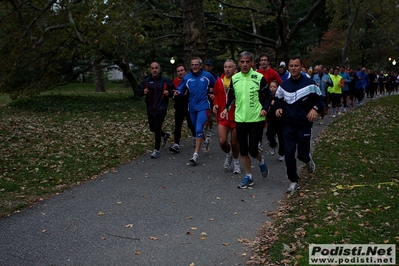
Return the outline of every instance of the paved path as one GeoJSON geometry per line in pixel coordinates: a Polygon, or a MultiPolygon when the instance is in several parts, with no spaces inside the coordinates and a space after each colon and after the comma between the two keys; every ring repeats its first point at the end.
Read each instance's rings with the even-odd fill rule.
{"type": "MultiPolygon", "coordinates": [[[[236,187],[243,177],[223,170],[224,155],[219,147],[216,134],[212,139],[211,151],[206,154],[201,153],[196,166],[189,165],[188,160],[194,151],[191,142],[183,143],[180,154],[171,154],[166,147],[161,150],[161,158],[154,160],[146,154],[107,173],[94,180],[40,203],[29,209],[0,220],[0,265],[186,265],[245,265],[251,252],[239,239],[254,239],[259,232],[258,228],[270,218],[264,214],[268,211],[276,211],[289,183],[285,173],[285,164],[278,161],[278,155],[272,157],[266,152],[266,160],[270,170],[270,176],[263,180],[258,167],[253,159],[253,172],[255,183],[254,188],[241,190],[236,187]]],[[[325,126],[314,124],[314,135],[318,134],[325,126]]],[[[298,167],[302,167],[303,163],[298,163],[298,167]]]]}

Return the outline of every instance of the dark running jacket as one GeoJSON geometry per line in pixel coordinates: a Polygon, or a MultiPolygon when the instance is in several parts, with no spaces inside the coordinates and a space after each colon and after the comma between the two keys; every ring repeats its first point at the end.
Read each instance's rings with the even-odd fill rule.
{"type": "Polygon", "coordinates": [[[160,77],[154,79],[152,76],[150,76],[142,81],[138,88],[139,97],[140,96],[146,96],[145,101],[147,106],[147,113],[154,116],[165,116],[167,113],[169,98],[173,96],[173,91],[175,88],[173,82],[167,78],[163,77],[160,73],[160,77]],[[149,93],[145,95],[144,92],[145,87],[149,89],[149,93]],[[165,96],[164,93],[165,89],[169,92],[169,96],[165,96]]]}
{"type": "Polygon", "coordinates": [[[311,127],[313,123],[307,119],[307,115],[312,108],[321,113],[325,105],[322,99],[320,90],[315,81],[310,78],[305,77],[302,75],[296,80],[291,77],[280,85],[277,90],[275,95],[276,97],[275,108],[278,109],[282,108],[283,110],[282,116],[284,124],[287,124],[292,126],[307,127],[311,127]]]}

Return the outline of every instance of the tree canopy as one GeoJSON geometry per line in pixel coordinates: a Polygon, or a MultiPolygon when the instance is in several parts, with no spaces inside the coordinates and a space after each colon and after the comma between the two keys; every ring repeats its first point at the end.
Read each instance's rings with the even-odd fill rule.
{"type": "Polygon", "coordinates": [[[297,1],[275,0],[268,1],[258,0],[239,1],[235,0],[168,0],[164,1],[142,0],[125,1],[117,0],[98,1],[70,0],[27,1],[8,0],[0,2],[0,35],[2,39],[0,46],[3,66],[0,72],[0,92],[9,94],[14,98],[41,92],[74,80],[81,74],[92,70],[95,62],[115,64],[121,68],[135,94],[137,87],[137,82],[128,63],[130,63],[145,72],[152,61],[159,61],[165,73],[171,75],[172,67],[168,61],[172,56],[180,63],[188,64],[190,57],[212,58],[217,61],[223,61],[228,58],[236,59],[237,54],[244,50],[252,51],[256,55],[263,52],[269,53],[274,63],[287,59],[291,55],[301,55],[309,64],[329,60],[338,61],[334,64],[360,65],[382,67],[387,63],[380,59],[391,57],[398,58],[398,34],[396,28],[397,22],[398,0],[385,0],[378,2],[367,0],[311,0],[297,1]],[[339,40],[328,40],[333,35],[339,40]]]}

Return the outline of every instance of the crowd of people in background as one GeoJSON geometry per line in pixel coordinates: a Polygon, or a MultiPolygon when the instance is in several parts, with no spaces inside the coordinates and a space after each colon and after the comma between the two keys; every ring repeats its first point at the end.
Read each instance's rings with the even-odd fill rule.
{"type": "Polygon", "coordinates": [[[223,62],[223,73],[219,76],[213,70],[213,60],[207,59],[204,65],[200,57],[191,58],[191,68],[188,72],[183,64],[176,65],[177,77],[172,81],[162,75],[161,66],[156,62],[150,63],[150,74],[139,85],[139,95],[145,97],[149,127],[155,136],[154,147],[150,157],[156,159],[160,157],[160,148],[166,145],[171,134],[162,129],[170,100],[174,101],[174,123],[173,142],[169,148],[169,152],[180,153],[180,145],[183,123],[185,118],[193,140],[194,152],[189,161],[193,165],[197,164],[201,148],[203,153],[209,152],[215,119],[217,126],[217,134],[220,148],[226,154],[223,166],[226,171],[233,171],[233,174],[241,174],[241,164],[244,169],[245,175],[238,188],[246,188],[254,185],[254,179],[251,168],[251,157],[256,159],[262,176],[267,177],[269,172],[263,152],[262,140],[264,132],[270,148],[269,154],[273,156],[277,153],[279,162],[285,161],[287,176],[291,183],[286,193],[292,193],[300,188],[297,170],[297,158],[304,163],[309,173],[314,172],[316,166],[312,158],[310,147],[313,122],[323,124],[325,116],[330,115],[334,118],[346,113],[351,107],[363,105],[364,97],[372,99],[383,94],[398,94],[399,77],[398,73],[382,71],[378,72],[363,67],[356,70],[343,66],[329,67],[321,65],[305,68],[300,57],[292,57],[288,63],[281,62],[277,68],[272,68],[269,55],[261,54],[256,60],[251,52],[244,51],[240,55],[237,63],[229,58],[223,62]]]}

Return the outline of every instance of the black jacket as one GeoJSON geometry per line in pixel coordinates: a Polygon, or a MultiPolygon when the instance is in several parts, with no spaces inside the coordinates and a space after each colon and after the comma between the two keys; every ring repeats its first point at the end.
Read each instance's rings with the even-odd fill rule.
{"type": "Polygon", "coordinates": [[[173,90],[175,90],[174,84],[167,78],[161,75],[157,78],[154,78],[151,76],[148,77],[139,84],[138,90],[139,96],[144,96],[146,96],[145,100],[147,107],[147,113],[155,116],[162,115],[166,115],[167,113],[169,98],[173,96],[173,90]],[[149,89],[149,92],[145,95],[144,91],[145,87],[149,89]],[[170,94],[165,97],[164,92],[166,89],[170,94]]]}

